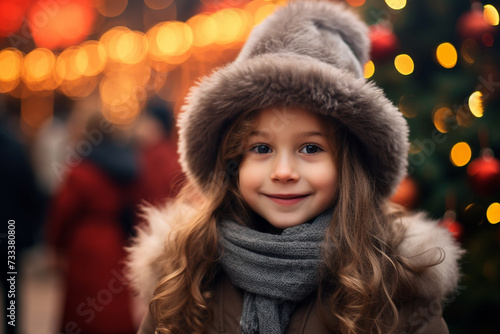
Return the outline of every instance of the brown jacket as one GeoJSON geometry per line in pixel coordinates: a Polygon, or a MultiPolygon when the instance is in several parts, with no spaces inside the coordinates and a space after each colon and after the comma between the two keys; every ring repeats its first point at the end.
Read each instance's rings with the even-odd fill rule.
{"type": "MultiPolygon", "coordinates": [[[[441,315],[441,306],[439,301],[430,301],[422,299],[418,299],[400,309],[400,324],[395,334],[448,334],[448,328],[441,315]]],[[[239,334],[239,321],[242,313],[243,297],[243,291],[233,286],[227,278],[223,278],[216,290],[216,299],[211,307],[214,314],[213,322],[207,330],[207,334],[239,334]]],[[[291,317],[286,333],[289,334],[330,334],[337,333],[329,331],[321,321],[316,308],[315,298],[311,297],[300,304],[291,317]]],[[[155,324],[149,312],[144,319],[137,334],[155,334],[155,324]]]]}
{"type": "MultiPolygon", "coordinates": [[[[463,252],[451,237],[448,231],[436,225],[436,222],[429,221],[422,213],[403,218],[402,222],[407,228],[405,238],[398,250],[400,254],[408,258],[422,254],[427,250],[437,247],[442,250],[445,256],[443,261],[415,278],[414,285],[419,295],[410,303],[401,307],[399,311],[399,327],[395,334],[434,334],[449,333],[442,316],[441,303],[445,296],[456,289],[459,274],[457,261],[463,252]]],[[[161,209],[147,209],[146,216],[149,223],[149,228],[139,231],[133,247],[129,248],[129,278],[147,302],[151,299],[154,288],[161,275],[156,260],[163,249],[166,236],[171,235],[171,222],[181,222],[192,214],[191,208],[178,206],[161,209]]],[[[239,322],[242,310],[243,292],[231,284],[224,276],[218,283],[212,308],[215,319],[206,333],[211,334],[239,334],[239,322]]],[[[301,303],[293,313],[286,334],[307,333],[316,334],[333,333],[326,329],[319,317],[316,307],[315,298],[310,298],[301,303]]],[[[155,328],[152,318],[147,314],[139,331],[140,334],[154,334],[155,328]]]]}

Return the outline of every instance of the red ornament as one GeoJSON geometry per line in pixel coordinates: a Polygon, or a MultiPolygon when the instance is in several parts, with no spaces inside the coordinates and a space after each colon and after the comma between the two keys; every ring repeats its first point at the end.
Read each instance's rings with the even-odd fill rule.
{"type": "Polygon", "coordinates": [[[370,26],[369,36],[371,41],[371,51],[370,55],[372,61],[383,61],[388,59],[396,53],[399,47],[399,43],[397,37],[387,24],[377,24],[370,26]]]}
{"type": "Polygon", "coordinates": [[[461,240],[463,233],[463,226],[452,217],[446,217],[446,214],[442,221],[440,221],[439,225],[443,227],[448,229],[453,237],[457,240],[461,240]]]}
{"type": "Polygon", "coordinates": [[[487,42],[493,38],[493,34],[495,30],[494,27],[489,24],[484,20],[483,15],[483,10],[480,4],[474,4],[472,10],[463,14],[458,20],[457,25],[457,30],[459,34],[464,40],[468,38],[472,39],[479,43],[482,43],[486,46],[491,46],[485,44],[485,40],[487,42]]]}
{"type": "Polygon", "coordinates": [[[394,195],[392,196],[391,201],[395,203],[399,204],[408,209],[414,209],[418,202],[418,187],[416,182],[410,177],[405,177],[400,183],[394,195]]]}
{"type": "Polygon", "coordinates": [[[494,158],[490,149],[485,149],[480,157],[470,162],[467,168],[468,179],[471,187],[475,194],[485,197],[495,195],[500,189],[500,162],[494,158]]]}

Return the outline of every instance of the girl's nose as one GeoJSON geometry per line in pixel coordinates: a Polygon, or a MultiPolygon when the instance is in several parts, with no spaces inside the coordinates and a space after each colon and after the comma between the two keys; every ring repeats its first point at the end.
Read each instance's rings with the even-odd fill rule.
{"type": "Polygon", "coordinates": [[[285,182],[291,181],[295,181],[299,179],[299,175],[293,161],[292,157],[285,155],[278,155],[276,158],[271,175],[271,179],[274,181],[285,182]]]}

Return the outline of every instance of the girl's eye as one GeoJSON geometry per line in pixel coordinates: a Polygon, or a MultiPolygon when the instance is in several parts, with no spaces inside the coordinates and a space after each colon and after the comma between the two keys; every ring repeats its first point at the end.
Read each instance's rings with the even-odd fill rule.
{"type": "Polygon", "coordinates": [[[272,152],[271,148],[267,145],[263,144],[259,144],[251,148],[250,151],[253,151],[260,154],[265,154],[270,153],[272,152]]]}
{"type": "Polygon", "coordinates": [[[313,144],[309,144],[305,146],[300,150],[301,153],[312,154],[317,153],[321,151],[324,151],[318,146],[313,144]]]}

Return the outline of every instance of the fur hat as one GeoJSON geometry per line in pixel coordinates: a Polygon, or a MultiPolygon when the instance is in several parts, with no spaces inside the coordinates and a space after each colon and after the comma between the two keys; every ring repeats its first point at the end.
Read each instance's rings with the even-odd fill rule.
{"type": "Polygon", "coordinates": [[[261,109],[278,106],[296,106],[334,118],[359,139],[364,148],[367,166],[376,181],[377,189],[382,196],[389,196],[406,173],[408,146],[408,129],[406,121],[398,110],[373,83],[366,81],[363,76],[363,66],[368,59],[369,45],[366,25],[342,4],[306,1],[291,3],[275,12],[255,28],[235,61],[204,78],[191,90],[179,119],[180,138],[179,143],[180,160],[185,173],[202,188],[213,176],[217,154],[228,128],[242,112],[251,109],[261,109]]]}

